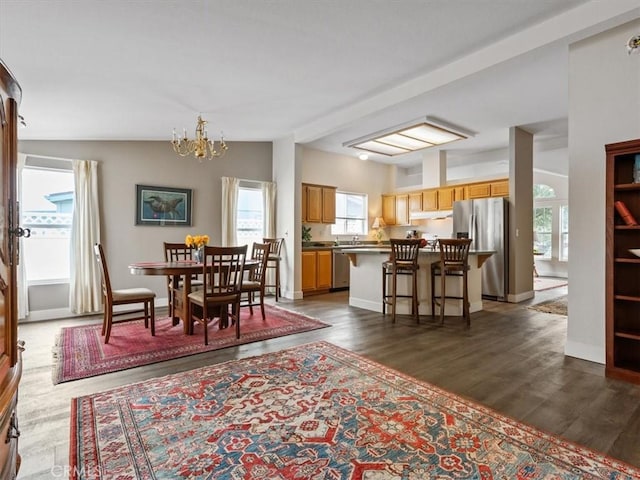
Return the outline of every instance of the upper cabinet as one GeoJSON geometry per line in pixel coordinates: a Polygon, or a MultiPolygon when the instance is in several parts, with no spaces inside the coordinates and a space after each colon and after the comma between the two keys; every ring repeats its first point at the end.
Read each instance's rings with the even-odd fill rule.
{"type": "Polygon", "coordinates": [[[397,225],[409,225],[409,211],[411,202],[416,202],[415,196],[412,200],[408,194],[399,194],[397,195],[382,195],[382,216],[386,224],[390,226],[397,225]]]}
{"type": "Polygon", "coordinates": [[[302,222],[307,223],[326,223],[331,224],[335,223],[335,209],[336,187],[310,184],[302,184],[302,222]]]}
{"type": "Polygon", "coordinates": [[[509,196],[509,183],[508,178],[483,182],[476,182],[468,184],[462,184],[422,190],[405,194],[382,194],[382,217],[387,225],[409,225],[409,213],[449,210],[453,209],[453,202],[461,200],[494,197],[509,196]]]}
{"type": "Polygon", "coordinates": [[[496,180],[484,182],[481,182],[465,185],[465,195],[466,199],[470,199],[509,196],[509,183],[508,179],[502,179],[500,180],[496,180]]]}

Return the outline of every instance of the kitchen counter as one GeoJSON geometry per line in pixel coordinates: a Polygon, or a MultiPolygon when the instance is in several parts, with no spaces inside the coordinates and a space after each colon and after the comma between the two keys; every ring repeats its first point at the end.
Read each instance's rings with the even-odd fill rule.
{"type": "MultiPolygon", "coordinates": [[[[387,246],[358,246],[354,248],[345,249],[351,261],[350,278],[349,305],[382,313],[382,263],[388,259],[391,249],[387,246]]],[[[430,268],[431,263],[440,260],[440,251],[429,248],[422,248],[420,252],[418,262],[420,269],[418,273],[418,288],[419,310],[420,315],[431,315],[431,291],[430,268]]],[[[470,311],[475,312],[483,309],[482,298],[482,282],[481,267],[485,260],[495,252],[487,250],[474,250],[469,253],[468,287],[470,306],[470,311]]],[[[452,277],[447,277],[447,294],[462,296],[462,287],[460,278],[452,277]]],[[[462,315],[462,301],[451,299],[446,301],[446,315],[462,315]]],[[[411,308],[409,299],[398,298],[397,312],[401,314],[410,314],[411,308]]],[[[409,292],[408,276],[398,276],[398,292],[409,292]]],[[[439,285],[436,284],[436,295],[439,295],[439,285]]],[[[440,314],[437,305],[435,314],[440,314]]]]}

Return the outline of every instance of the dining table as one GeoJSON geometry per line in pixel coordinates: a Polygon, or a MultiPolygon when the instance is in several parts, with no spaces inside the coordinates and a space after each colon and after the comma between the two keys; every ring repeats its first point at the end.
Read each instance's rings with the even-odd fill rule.
{"type": "MultiPolygon", "coordinates": [[[[185,334],[191,334],[191,322],[189,318],[189,299],[188,297],[191,292],[191,282],[193,277],[203,273],[203,264],[193,260],[184,260],[180,261],[150,261],[134,262],[128,266],[130,273],[134,275],[151,275],[170,276],[173,285],[182,284],[181,290],[182,295],[174,305],[174,316],[172,320],[173,325],[177,325],[182,319],[183,325],[183,330],[185,334]]],[[[244,270],[249,271],[253,269],[259,264],[258,260],[250,259],[246,259],[244,263],[244,270]]]]}

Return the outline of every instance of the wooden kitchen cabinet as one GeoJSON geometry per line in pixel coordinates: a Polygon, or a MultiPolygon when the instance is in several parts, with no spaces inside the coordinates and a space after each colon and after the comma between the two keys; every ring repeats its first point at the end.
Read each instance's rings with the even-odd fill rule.
{"type": "Polygon", "coordinates": [[[390,226],[397,225],[409,225],[409,194],[399,194],[397,195],[382,195],[382,216],[386,224],[390,226]]]}
{"type": "Polygon", "coordinates": [[[390,226],[396,225],[396,195],[382,195],[382,216],[386,224],[390,226]]]}
{"type": "Polygon", "coordinates": [[[487,198],[491,196],[491,186],[488,182],[486,183],[480,183],[470,184],[465,187],[465,198],[470,199],[487,198]]]}
{"type": "Polygon", "coordinates": [[[323,250],[303,251],[301,264],[302,268],[302,290],[304,295],[320,293],[324,293],[330,290],[332,283],[332,249],[323,250]]]}
{"type": "Polygon", "coordinates": [[[438,190],[434,189],[430,190],[426,190],[422,191],[422,211],[433,211],[438,210],[438,190]]]}
{"type": "Polygon", "coordinates": [[[438,210],[451,210],[453,207],[453,203],[455,199],[455,191],[453,187],[448,187],[444,188],[441,188],[437,191],[438,195],[438,210]]]}
{"type": "Polygon", "coordinates": [[[462,185],[460,186],[453,187],[454,193],[454,201],[466,200],[465,191],[465,187],[462,185]]]}
{"type": "Polygon", "coordinates": [[[423,199],[422,192],[418,192],[414,193],[409,193],[409,212],[418,212],[422,211],[423,205],[423,199]]]}
{"type": "Polygon", "coordinates": [[[493,182],[492,181],[490,185],[491,197],[495,197],[508,196],[509,194],[509,183],[508,179],[503,181],[493,182]]]}
{"type": "Polygon", "coordinates": [[[605,372],[607,376],[635,383],[640,383],[640,281],[640,258],[629,250],[640,248],[640,226],[632,224],[640,221],[640,183],[634,183],[633,173],[636,156],[640,159],[640,140],[636,140],[606,145],[606,270],[605,274],[606,360],[605,372]],[[624,221],[616,209],[615,202],[622,202],[635,221],[630,224],[624,221]]]}
{"type": "Polygon", "coordinates": [[[336,187],[308,184],[302,184],[302,221],[305,223],[326,223],[331,224],[335,223],[335,205],[336,187]]]}
{"type": "Polygon", "coordinates": [[[409,194],[397,194],[396,197],[396,225],[409,225],[409,194]]]}

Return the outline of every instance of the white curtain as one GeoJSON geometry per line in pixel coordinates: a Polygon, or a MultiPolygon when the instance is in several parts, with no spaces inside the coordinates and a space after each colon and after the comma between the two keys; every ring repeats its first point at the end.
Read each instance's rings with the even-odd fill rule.
{"type": "Polygon", "coordinates": [[[238,198],[239,179],[231,177],[222,177],[222,214],[221,218],[222,246],[236,246],[237,242],[236,229],[236,222],[238,198]]]}
{"type": "MultiPolygon", "coordinates": [[[[23,319],[27,317],[29,313],[28,298],[28,286],[26,274],[26,257],[24,254],[24,237],[19,237],[19,262],[17,268],[17,285],[18,319],[23,319]]],[[[17,197],[22,200],[22,173],[26,162],[26,155],[18,152],[17,177],[17,197]]],[[[18,211],[19,215],[18,222],[22,222],[22,212],[21,207],[22,201],[18,205],[18,211]]]]}
{"type": "Polygon", "coordinates": [[[264,230],[264,237],[270,238],[274,238],[276,230],[275,217],[276,183],[271,182],[262,182],[263,212],[264,216],[263,220],[264,230]]]}
{"type": "Polygon", "coordinates": [[[101,311],[102,299],[100,272],[94,254],[94,244],[100,242],[100,227],[98,189],[98,161],[74,160],[73,165],[75,192],[75,199],[71,235],[71,270],[69,292],[69,303],[71,312],[79,314],[101,311]]]}

